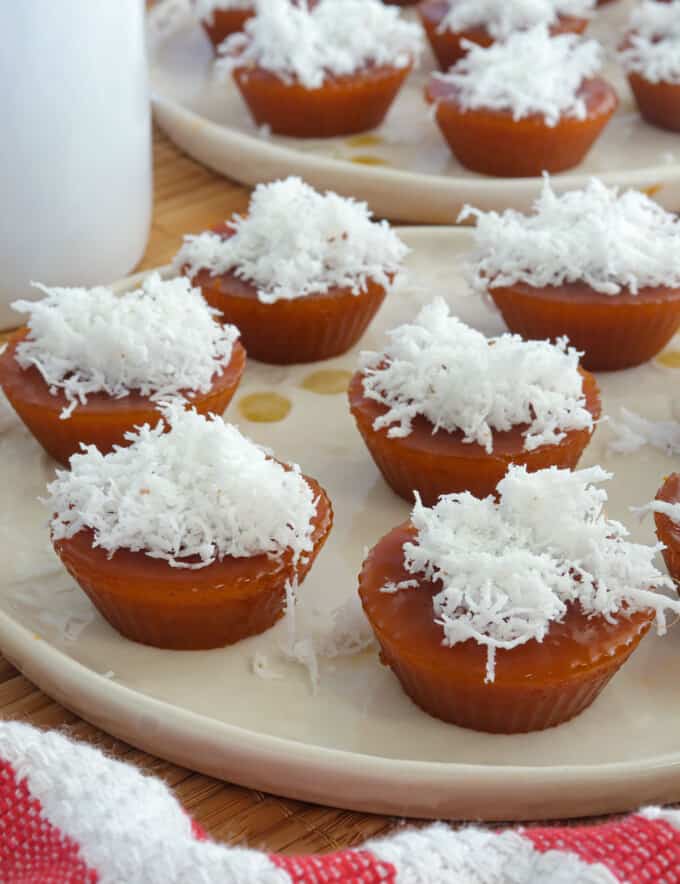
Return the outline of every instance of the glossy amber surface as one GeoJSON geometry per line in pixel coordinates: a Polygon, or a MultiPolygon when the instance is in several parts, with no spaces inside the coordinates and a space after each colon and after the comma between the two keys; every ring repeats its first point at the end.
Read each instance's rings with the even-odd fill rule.
{"type": "Polygon", "coordinates": [[[234,78],[256,124],[269,126],[273,133],[301,138],[321,138],[356,134],[379,126],[412,68],[383,67],[368,67],[348,76],[329,76],[320,88],[310,90],[296,81],[285,81],[260,67],[239,67],[234,70],[234,78]]]}
{"type": "Polygon", "coordinates": [[[489,293],[499,308],[508,327],[526,339],[554,339],[565,334],[575,348],[583,352],[582,365],[592,371],[618,370],[646,362],[662,350],[674,335],[680,325],[680,289],[660,287],[642,289],[635,295],[626,292],[613,296],[597,292],[584,283],[571,283],[559,286],[535,287],[522,282],[511,286],[490,288],[489,293]]]}
{"type": "MultiPolygon", "coordinates": [[[[446,71],[467,53],[461,42],[467,40],[482,46],[488,46],[495,42],[485,27],[476,27],[457,32],[439,30],[440,25],[449,8],[449,0],[425,0],[419,4],[418,10],[426,35],[436,57],[441,69],[446,71]]],[[[589,24],[588,19],[569,16],[561,16],[556,24],[550,29],[553,34],[570,32],[583,33],[589,24]]]]}
{"type": "MultiPolygon", "coordinates": [[[[124,434],[135,427],[145,423],[156,425],[160,416],[156,403],[138,393],[133,392],[125,398],[115,399],[103,393],[89,395],[86,405],[78,405],[69,419],[61,420],[60,413],[68,403],[62,391],[58,391],[53,395],[37,369],[33,367],[23,370],[15,359],[16,346],[28,332],[24,328],[14,335],[0,358],[0,383],[9,401],[21,419],[49,455],[64,464],[68,464],[69,457],[80,450],[80,442],[96,445],[103,453],[110,451],[115,444],[126,445],[124,434]]],[[[190,401],[201,414],[212,412],[220,414],[226,409],[239,383],[245,366],[246,356],[243,346],[237,341],[233,348],[231,361],[220,374],[214,377],[211,389],[206,393],[197,393],[190,401]]]]}
{"type": "Polygon", "coordinates": [[[637,73],[629,73],[628,79],[642,117],[652,125],[671,131],[680,132],[680,84],[665,82],[651,82],[637,73]]]}
{"type": "Polygon", "coordinates": [[[172,568],[165,560],[151,558],[141,551],[119,550],[111,558],[100,548],[92,548],[92,531],[82,530],[72,538],[55,542],[55,548],[65,567],[109,623],[122,634],[131,640],[162,648],[185,650],[221,647],[262,632],[272,626],[284,613],[286,582],[296,576],[300,582],[304,579],[331,530],[333,517],[331,504],[326,494],[314,480],[306,478],[318,498],[317,514],[314,520],[314,551],[304,563],[294,564],[290,550],[277,560],[264,555],[246,558],[229,557],[197,570],[172,568]]]}
{"type": "MultiPolygon", "coordinates": [[[[673,579],[680,583],[680,525],[663,514],[655,513],[654,515],[658,539],[666,546],[663,554],[669,573],[673,579]]],[[[675,504],[680,503],[680,473],[676,472],[668,476],[656,496],[657,500],[675,504]]]]}
{"type": "Polygon", "coordinates": [[[248,9],[216,9],[213,11],[211,21],[203,20],[201,24],[214,47],[216,48],[229,36],[242,30],[247,20],[255,14],[254,6],[248,9]]]}
{"type": "Polygon", "coordinates": [[[390,593],[380,592],[385,583],[413,579],[403,567],[403,544],[415,536],[415,528],[408,522],[387,534],[371,551],[360,574],[359,592],[362,604],[380,645],[382,662],[391,667],[408,695],[429,714],[464,727],[493,732],[510,733],[539,730],[562,723],[578,714],[592,702],[612,676],[627,659],[651,625],[654,615],[651,611],[639,612],[610,624],[601,617],[587,617],[577,605],[572,605],[562,623],[553,623],[543,642],[531,641],[516,648],[497,652],[494,682],[485,683],[487,651],[473,639],[449,648],[442,644],[443,628],[434,622],[432,599],[442,586],[422,580],[419,587],[390,593]]]}
{"type": "Polygon", "coordinates": [[[618,98],[612,86],[602,78],[597,77],[584,81],[580,91],[587,105],[586,119],[562,116],[555,126],[547,126],[543,115],[532,115],[515,121],[511,111],[479,109],[466,110],[459,104],[455,87],[435,78],[431,79],[426,91],[426,99],[437,106],[436,121],[453,154],[464,167],[479,173],[502,177],[534,177],[546,172],[556,173],[576,166],[582,161],[618,106],[618,98]]]}
{"type": "MultiPolygon", "coordinates": [[[[591,437],[590,430],[571,430],[559,444],[542,446],[532,451],[525,451],[522,434],[526,426],[519,425],[508,432],[493,432],[494,451],[489,455],[480,444],[463,442],[463,432],[452,433],[441,430],[433,434],[433,425],[421,415],[415,418],[411,434],[402,438],[389,438],[386,429],[374,430],[374,420],[388,410],[363,394],[362,373],[356,372],[349,389],[350,408],[366,445],[385,479],[397,494],[411,503],[414,489],[419,492],[424,503],[429,506],[434,505],[441,494],[468,491],[478,497],[484,497],[495,492],[496,487],[507,471],[509,464],[523,464],[531,472],[552,466],[574,468],[591,437]]],[[[584,372],[584,390],[588,409],[597,420],[601,411],[599,392],[594,376],[584,372]]]]}

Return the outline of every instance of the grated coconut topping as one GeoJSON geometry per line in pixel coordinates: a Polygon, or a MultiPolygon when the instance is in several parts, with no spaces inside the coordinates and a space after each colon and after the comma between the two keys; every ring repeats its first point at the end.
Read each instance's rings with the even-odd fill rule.
{"type": "Polygon", "coordinates": [[[608,493],[597,486],[612,477],[599,466],[573,472],[555,467],[528,474],[524,466],[512,466],[498,486],[499,501],[492,496],[480,500],[467,492],[442,496],[434,507],[427,508],[417,499],[410,519],[417,530],[416,540],[404,544],[404,566],[409,573],[442,585],[433,602],[435,621],[443,627],[443,644],[452,647],[471,638],[488,648],[487,681],[495,680],[495,651],[511,649],[532,640],[543,641],[552,623],[563,620],[570,602],[578,603],[584,612],[610,620],[646,609],[655,610],[658,633],[666,631],[665,610],[680,613],[680,602],[656,592],[655,588],[672,587],[672,581],[656,568],[653,559],[663,545],[647,546],[626,541],[628,533],[622,524],[606,519],[603,509],[608,493]]]}
{"type": "Polygon", "coordinates": [[[536,287],[557,286],[581,281],[600,293],[614,296],[624,291],[634,295],[641,289],[654,286],[680,287],[680,220],[639,191],[629,190],[622,193],[616,188],[608,188],[598,179],[592,177],[584,189],[555,194],[546,175],[541,193],[534,203],[532,213],[525,215],[513,210],[484,212],[466,205],[459,217],[458,221],[473,218],[478,222],[473,231],[475,246],[469,266],[471,284],[479,292],[520,282],[536,287]]]}
{"type": "Polygon", "coordinates": [[[680,85],[680,0],[668,3],[663,3],[646,0],[634,8],[630,20],[627,45],[619,51],[619,60],[627,72],[635,72],[654,84],[661,82],[680,85]]]}
{"type": "Polygon", "coordinates": [[[440,297],[422,309],[413,322],[402,325],[389,333],[389,342],[384,351],[363,353],[360,358],[364,395],[389,409],[373,425],[376,430],[387,427],[389,437],[405,437],[411,433],[413,419],[420,414],[433,425],[433,431],[463,432],[465,442],[480,444],[490,454],[493,450],[493,431],[506,431],[519,424],[528,424],[524,437],[524,450],[533,450],[542,445],[559,443],[569,430],[593,429],[593,419],[585,404],[582,375],[578,372],[579,354],[562,339],[555,344],[545,341],[525,341],[518,335],[505,334],[489,339],[450,314],[448,305],[440,297]]]}
{"type": "Polygon", "coordinates": [[[378,0],[320,0],[313,9],[291,6],[289,0],[267,0],[258,7],[257,16],[246,23],[244,33],[231,35],[220,47],[221,60],[217,62],[218,70],[228,73],[236,67],[247,65],[257,66],[277,75],[284,81],[296,81],[308,89],[319,89],[329,77],[351,75],[369,67],[389,66],[396,68],[406,68],[417,62],[424,44],[421,27],[402,18],[398,9],[385,6],[378,0]]]}
{"type": "Polygon", "coordinates": [[[515,121],[534,115],[541,115],[548,126],[554,127],[563,116],[584,120],[587,116],[587,104],[581,93],[582,83],[600,70],[602,50],[598,41],[584,39],[574,34],[551,36],[546,25],[538,25],[530,30],[515,32],[504,42],[484,47],[466,40],[461,42],[468,52],[446,73],[434,72],[433,77],[455,88],[457,101],[464,110],[484,109],[511,112],[515,121]]]}
{"type": "Polygon", "coordinates": [[[515,31],[528,29],[540,24],[551,26],[557,24],[560,18],[566,16],[584,18],[591,16],[596,0],[448,0],[449,7],[438,28],[440,32],[447,31],[458,32],[483,26],[492,38],[499,40],[505,40],[515,31]]]}
{"type": "Polygon", "coordinates": [[[146,555],[167,560],[171,567],[200,569],[226,557],[252,557],[263,553],[275,558],[292,549],[295,561],[312,551],[313,520],[317,505],[311,488],[296,465],[287,469],[267,455],[266,451],[243,436],[236,427],[213,415],[207,418],[175,401],[164,409],[164,419],[153,428],[145,425],[125,435],[130,444],[103,456],[93,445],[70,458],[71,470],[57,470],[57,477],[49,486],[47,504],[53,513],[50,532],[54,540],[71,537],[86,528],[94,531],[93,545],[113,554],[120,549],[143,551],[146,555]]]}
{"type": "Polygon", "coordinates": [[[375,222],[366,204],[328,192],[322,195],[295,176],[282,180],[257,186],[252,196],[247,217],[235,216],[229,225],[235,233],[227,238],[211,231],[186,238],[174,261],[175,267],[193,275],[206,268],[214,276],[229,273],[255,285],[260,302],[270,303],[326,292],[333,287],[348,288],[357,296],[366,290],[369,279],[389,289],[409,250],[385,221],[375,222]]]}
{"type": "Polygon", "coordinates": [[[209,392],[214,376],[230,362],[234,343],[240,335],[236,327],[216,321],[221,312],[207,305],[198,288],[192,288],[188,280],[182,278],[163,281],[156,272],[144,278],[141,288],[118,295],[108,288],[50,288],[36,284],[46,297],[34,302],[23,300],[12,303],[13,309],[28,314],[28,336],[16,347],[16,360],[24,370],[35,365],[53,394],[62,390],[69,404],[60,415],[68,419],[79,404],[86,405],[89,395],[101,392],[118,399],[137,391],[155,401],[186,393],[209,392]]]}

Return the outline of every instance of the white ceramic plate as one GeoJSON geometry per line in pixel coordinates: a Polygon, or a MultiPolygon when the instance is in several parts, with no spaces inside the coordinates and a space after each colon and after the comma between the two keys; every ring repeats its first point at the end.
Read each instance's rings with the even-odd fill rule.
{"type": "MultiPolygon", "coordinates": [[[[376,215],[414,222],[454,224],[461,207],[467,202],[485,210],[511,207],[526,210],[540,188],[540,179],[500,179],[484,177],[463,169],[451,156],[423,100],[423,87],[434,65],[428,51],[419,72],[410,77],[382,127],[365,137],[306,140],[260,136],[232,82],[217,83],[212,75],[213,48],[186,8],[188,0],[163,0],[151,16],[151,76],[156,120],[178,146],[205,165],[249,185],[297,173],[313,185],[367,200],[376,215]]],[[[582,186],[589,175],[596,174],[609,183],[649,190],[668,210],[680,209],[680,136],[646,125],[637,114],[628,85],[616,64],[609,64],[604,73],[618,89],[622,105],[582,166],[555,178],[557,190],[582,186]]],[[[622,31],[633,0],[604,6],[589,30],[611,48],[622,31]]]]}
{"type": "MultiPolygon", "coordinates": [[[[411,816],[508,819],[562,817],[623,810],[649,801],[680,800],[680,627],[663,638],[648,637],[593,707],[574,721],[543,733],[507,737],[469,732],[428,717],[406,698],[390,671],[380,665],[375,648],[321,664],[319,691],[312,693],[306,670],[282,659],[279,649],[288,634],[285,620],[265,634],[226,649],[207,652],[167,652],[128,642],[106,624],[60,566],[48,543],[45,511],[37,501],[55,467],[17,421],[8,420],[0,438],[0,648],[34,683],[89,721],[145,750],[194,769],[261,790],[354,809],[411,816]],[[280,679],[264,680],[251,673],[254,653],[264,654],[280,679]]],[[[318,369],[354,369],[356,351],[318,366],[270,367],[250,362],[242,386],[226,415],[255,440],[272,447],[280,457],[296,461],[328,489],[337,515],[332,535],[301,591],[298,620],[323,633],[328,612],[354,597],[364,549],[408,515],[408,505],[388,490],[363,446],[342,394],[320,395],[300,387],[301,381],[318,369]],[[256,391],[279,393],[292,401],[290,416],[278,423],[250,423],[240,418],[239,402],[256,391]]],[[[391,296],[362,342],[364,348],[380,346],[385,330],[412,316],[420,305],[438,293],[444,296],[462,318],[490,334],[503,329],[501,319],[476,297],[467,295],[457,260],[471,242],[466,230],[406,228],[399,233],[414,250],[408,260],[408,277],[391,296]]],[[[636,456],[607,456],[608,428],[600,426],[584,458],[585,465],[600,462],[617,473],[611,485],[611,515],[627,522],[638,540],[652,541],[651,521],[639,525],[626,508],[650,500],[671,465],[665,455],[646,449],[636,456]]],[[[623,402],[647,416],[662,419],[671,416],[679,373],[655,363],[633,370],[600,377],[606,413],[614,414],[623,402]]]]}

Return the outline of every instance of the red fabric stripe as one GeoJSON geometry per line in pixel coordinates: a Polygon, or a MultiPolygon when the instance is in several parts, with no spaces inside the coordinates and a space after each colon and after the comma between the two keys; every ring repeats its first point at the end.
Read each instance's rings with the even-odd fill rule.
{"type": "Polygon", "coordinates": [[[641,816],[634,815],[618,822],[571,828],[531,828],[523,832],[538,851],[565,850],[575,854],[588,863],[602,863],[620,881],[629,884],[680,884],[680,835],[673,826],[663,820],[649,820],[641,816]]]}
{"type": "Polygon", "coordinates": [[[0,881],[4,884],[95,884],[99,880],[96,872],[88,868],[80,856],[78,845],[70,839],[64,836],[47,820],[43,817],[40,803],[31,796],[24,781],[18,782],[11,766],[0,760],[0,881]]]}
{"type": "Polygon", "coordinates": [[[379,861],[370,852],[363,850],[348,850],[321,856],[286,857],[274,855],[269,856],[272,863],[288,874],[294,884],[325,884],[330,881],[336,884],[396,884],[396,870],[392,864],[379,861]]]}
{"type": "Polygon", "coordinates": [[[192,834],[196,840],[203,841],[209,840],[207,834],[200,824],[192,818],[191,821],[192,834]]]}

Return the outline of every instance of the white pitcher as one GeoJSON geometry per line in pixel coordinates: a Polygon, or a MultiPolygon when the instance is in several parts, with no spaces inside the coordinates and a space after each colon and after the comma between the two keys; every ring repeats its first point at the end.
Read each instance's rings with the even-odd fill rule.
{"type": "Polygon", "coordinates": [[[149,89],[145,49],[143,0],[0,0],[0,221],[0,329],[15,326],[22,319],[7,306],[16,298],[37,296],[28,284],[33,280],[52,285],[92,285],[110,282],[128,273],[142,256],[148,238],[151,210],[151,166],[149,89]]]}

